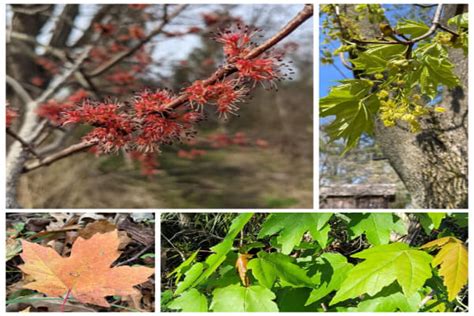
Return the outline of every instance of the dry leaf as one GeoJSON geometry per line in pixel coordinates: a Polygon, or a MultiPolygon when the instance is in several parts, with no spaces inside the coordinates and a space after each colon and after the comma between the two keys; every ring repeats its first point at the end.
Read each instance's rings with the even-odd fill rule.
{"type": "Polygon", "coordinates": [[[116,230],[117,229],[115,225],[107,220],[100,220],[87,224],[84,228],[79,231],[79,236],[85,239],[89,239],[90,238],[94,235],[98,233],[105,233],[116,230]]]}
{"type": "Polygon", "coordinates": [[[134,267],[124,266],[111,268],[112,263],[121,255],[117,249],[119,244],[118,232],[116,231],[103,234],[97,234],[86,240],[80,237],[73,244],[70,257],[63,258],[53,249],[23,240],[22,244],[23,250],[21,257],[25,264],[19,267],[23,272],[34,277],[35,281],[26,285],[25,288],[32,289],[53,297],[60,297],[70,292],[73,297],[80,302],[93,304],[106,307],[110,306],[104,297],[116,295],[120,296],[136,294],[137,290],[133,286],[144,282],[154,273],[154,269],[146,267],[134,267]]]}
{"type": "Polygon", "coordinates": [[[8,261],[17,255],[21,250],[21,244],[20,240],[11,238],[8,238],[6,242],[6,261],[8,261]]]}
{"type": "Polygon", "coordinates": [[[245,287],[249,287],[249,279],[247,275],[247,269],[248,259],[252,258],[252,255],[248,254],[243,254],[239,253],[238,255],[238,259],[236,261],[236,265],[235,265],[242,283],[245,287]]]}

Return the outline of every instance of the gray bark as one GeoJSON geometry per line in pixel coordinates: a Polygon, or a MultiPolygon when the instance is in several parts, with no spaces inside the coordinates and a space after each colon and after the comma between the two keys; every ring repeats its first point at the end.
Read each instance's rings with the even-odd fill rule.
{"type": "MultiPolygon", "coordinates": [[[[420,133],[414,134],[401,127],[387,128],[378,120],[376,124],[375,138],[387,158],[404,183],[412,198],[412,207],[440,209],[467,208],[468,204],[468,151],[467,147],[468,125],[467,117],[468,105],[468,59],[460,49],[449,51],[451,61],[455,64],[455,72],[461,81],[461,86],[444,92],[442,103],[446,109],[446,113],[433,113],[422,122],[423,129],[420,133]]],[[[444,12],[443,24],[449,18],[459,13],[464,5],[446,5],[444,12]]]]}

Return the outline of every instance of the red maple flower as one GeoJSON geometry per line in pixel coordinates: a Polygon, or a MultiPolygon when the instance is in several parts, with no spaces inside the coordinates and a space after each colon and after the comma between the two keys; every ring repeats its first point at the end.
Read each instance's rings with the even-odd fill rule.
{"type": "Polygon", "coordinates": [[[167,111],[166,104],[172,101],[173,97],[169,91],[165,90],[157,90],[154,92],[148,91],[150,90],[146,90],[136,95],[134,102],[134,108],[138,117],[143,117],[146,115],[154,113],[162,113],[167,111]]]}
{"type": "Polygon", "coordinates": [[[18,117],[18,113],[17,111],[12,109],[7,105],[6,110],[6,127],[9,128],[14,120],[18,117]]]}
{"type": "Polygon", "coordinates": [[[279,60],[275,58],[271,57],[260,57],[262,58],[248,59],[240,59],[236,61],[236,66],[239,72],[238,75],[243,78],[247,78],[251,80],[255,83],[260,82],[269,82],[273,84],[276,81],[282,78],[282,74],[280,70],[279,60]]]}
{"type": "Polygon", "coordinates": [[[140,165],[140,170],[142,175],[148,176],[152,176],[157,174],[161,172],[158,168],[160,164],[159,163],[154,153],[144,153],[137,151],[132,151],[128,154],[132,159],[138,161],[140,165]]]}
{"type": "Polygon", "coordinates": [[[253,40],[258,34],[260,30],[247,25],[243,26],[239,23],[237,25],[220,31],[214,39],[218,42],[223,44],[224,53],[227,59],[239,57],[241,58],[245,56],[256,45],[253,40]]]}
{"type": "Polygon", "coordinates": [[[139,25],[133,25],[128,28],[129,34],[131,38],[140,40],[146,37],[143,27],[139,25]]]}

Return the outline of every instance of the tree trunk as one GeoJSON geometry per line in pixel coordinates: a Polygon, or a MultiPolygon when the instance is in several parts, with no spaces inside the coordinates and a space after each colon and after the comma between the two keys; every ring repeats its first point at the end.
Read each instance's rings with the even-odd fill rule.
{"type": "MultiPolygon", "coordinates": [[[[411,195],[413,208],[427,208],[440,209],[467,208],[468,204],[468,114],[468,59],[460,49],[454,49],[449,52],[450,59],[455,66],[455,73],[460,78],[461,86],[452,90],[445,90],[441,104],[446,109],[446,113],[434,113],[422,121],[423,130],[419,133],[415,134],[400,127],[386,128],[380,120],[376,121],[375,137],[378,144],[404,183],[411,195]]],[[[447,19],[468,9],[466,5],[447,5],[444,9],[443,25],[445,25],[447,19]]]]}

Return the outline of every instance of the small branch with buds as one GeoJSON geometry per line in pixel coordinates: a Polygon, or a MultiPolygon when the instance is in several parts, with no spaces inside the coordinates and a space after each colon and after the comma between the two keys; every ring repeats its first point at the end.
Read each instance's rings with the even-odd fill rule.
{"type": "MultiPolygon", "coordinates": [[[[313,15],[313,5],[305,5],[305,7],[277,33],[263,43],[251,49],[238,59],[242,62],[255,59],[263,54],[279,43],[313,15]]],[[[92,138],[71,146],[31,164],[24,167],[22,171],[24,173],[52,163],[95,146],[100,142],[96,139],[92,138]]],[[[231,57],[227,64],[218,69],[208,78],[199,82],[198,88],[203,88],[220,83],[222,89],[229,88],[221,81],[238,71],[238,68],[235,61],[231,57]]],[[[160,106],[162,112],[166,112],[171,109],[173,109],[190,102],[192,95],[184,91],[179,96],[171,98],[160,106]]],[[[93,77],[104,72],[114,64],[111,61],[106,68],[105,65],[89,75],[89,77],[93,77]]],[[[185,7],[179,7],[176,11],[168,16],[168,20],[177,15],[185,7]]],[[[167,93],[162,93],[161,98],[168,98],[167,93]]],[[[116,129],[123,131],[122,127],[116,129]]],[[[69,121],[74,122],[70,117],[69,121]]],[[[234,93],[237,91],[230,90],[234,93]]],[[[146,98],[147,96],[141,97],[146,98]]]]}

